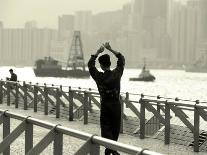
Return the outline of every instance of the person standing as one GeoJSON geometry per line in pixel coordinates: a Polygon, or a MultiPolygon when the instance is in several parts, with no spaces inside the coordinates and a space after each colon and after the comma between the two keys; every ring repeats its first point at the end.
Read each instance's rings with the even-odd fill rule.
{"type": "MultiPolygon", "coordinates": [[[[101,46],[93,56],[92,54],[90,60],[89,58],[88,66],[91,77],[94,79],[97,85],[98,89],[101,99],[100,122],[101,128],[101,136],[112,140],[117,141],[119,136],[121,120],[121,114],[120,93],[120,83],[121,79],[124,69],[125,63],[125,59],[123,55],[119,52],[116,51],[112,49],[108,41],[102,46],[101,46]],[[100,64],[100,66],[103,71],[103,72],[98,71],[95,65],[96,60],[99,55],[99,54],[103,52],[105,48],[115,55],[118,59],[116,68],[112,70],[110,68],[111,64],[110,57],[108,54],[104,54],[99,57],[98,60],[100,64]]],[[[120,155],[117,151],[106,148],[105,151],[105,155],[120,155]]]]}

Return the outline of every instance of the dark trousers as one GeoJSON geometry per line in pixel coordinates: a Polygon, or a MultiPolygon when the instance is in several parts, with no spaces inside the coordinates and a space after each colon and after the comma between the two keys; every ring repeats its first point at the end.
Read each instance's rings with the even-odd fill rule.
{"type": "MultiPolygon", "coordinates": [[[[102,137],[116,141],[118,140],[120,130],[121,116],[121,107],[120,103],[112,102],[108,101],[101,104],[101,114],[100,118],[101,126],[101,135],[102,137]]],[[[105,155],[115,154],[116,151],[106,148],[105,153],[105,155]]]]}

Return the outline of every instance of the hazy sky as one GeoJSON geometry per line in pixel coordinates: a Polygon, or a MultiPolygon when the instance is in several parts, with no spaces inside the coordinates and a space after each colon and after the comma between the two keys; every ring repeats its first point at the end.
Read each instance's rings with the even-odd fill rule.
{"type": "Polygon", "coordinates": [[[5,27],[23,27],[26,20],[27,21],[32,20],[36,20],[38,24],[39,27],[50,27],[57,28],[57,26],[58,16],[64,14],[74,14],[75,11],[84,10],[92,10],[93,13],[101,12],[105,11],[116,10],[122,8],[123,4],[128,3],[126,2],[131,2],[131,0],[0,0],[0,21],[4,22],[5,27]]]}

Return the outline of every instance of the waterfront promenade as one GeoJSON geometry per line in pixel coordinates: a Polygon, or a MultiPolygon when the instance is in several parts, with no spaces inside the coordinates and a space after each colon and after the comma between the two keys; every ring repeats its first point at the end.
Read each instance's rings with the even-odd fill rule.
{"type": "MultiPolygon", "coordinates": [[[[128,134],[120,134],[120,137],[118,141],[122,143],[144,148],[147,148],[153,151],[164,154],[175,155],[206,155],[206,152],[201,152],[197,153],[193,152],[192,148],[186,147],[182,145],[178,145],[174,144],[165,145],[162,140],[160,140],[149,138],[141,139],[138,137],[132,136],[128,134]]],[[[83,125],[83,124],[82,120],[78,120],[70,122],[68,120],[61,118],[57,118],[56,119],[54,115],[45,116],[42,112],[35,113],[32,109],[26,110],[21,109],[17,109],[13,106],[9,106],[9,107],[4,104],[0,105],[0,109],[8,109],[8,110],[16,113],[34,117],[35,118],[50,122],[56,124],[61,124],[67,127],[81,131],[87,132],[88,133],[100,135],[100,130],[99,125],[89,123],[91,124],[83,125]]],[[[64,155],[70,155],[74,153],[83,143],[84,142],[75,138],[66,138],[68,139],[64,139],[63,150],[64,155]]],[[[11,154],[14,155],[24,154],[24,137],[22,134],[11,146],[11,154]]],[[[35,132],[34,144],[38,142],[41,138],[43,138],[48,131],[44,129],[40,128],[35,128],[34,134],[35,132]]],[[[47,155],[52,153],[52,145],[51,145],[41,154],[43,155],[47,155]]],[[[12,120],[11,124],[11,128],[12,128],[16,127],[19,122],[20,121],[12,120]]],[[[0,127],[0,137],[2,140],[2,127],[0,127]]],[[[101,154],[103,154],[103,148],[101,148],[101,154]]]]}
{"type": "MultiPolygon", "coordinates": [[[[142,94],[138,96],[140,100],[132,100],[129,93],[124,93],[121,98],[122,110],[121,135],[119,141],[123,143],[133,145],[138,147],[147,148],[153,151],[165,154],[195,154],[193,151],[200,152],[196,154],[206,154],[207,144],[205,133],[207,116],[206,111],[207,107],[199,105],[203,103],[197,100],[195,101],[177,99],[164,98],[160,96],[146,96],[142,94]],[[130,111],[133,115],[133,117],[128,115],[130,111]]],[[[88,90],[79,88],[75,89],[70,87],[58,86],[44,84],[46,85],[33,84],[25,82],[19,82],[17,83],[1,81],[0,84],[0,109],[6,110],[8,109],[27,116],[32,116],[36,118],[58,124],[89,133],[100,135],[99,120],[99,113],[96,113],[100,107],[99,94],[89,89],[88,90]]],[[[64,152],[70,154],[83,144],[81,141],[73,138],[69,138],[69,142],[64,142],[64,146],[69,146],[69,143],[71,147],[65,147],[64,152]]],[[[39,128],[35,128],[34,141],[40,139],[47,131],[39,128]]],[[[17,145],[13,144],[14,150],[19,151],[15,149],[18,145],[24,143],[20,141],[17,145]]],[[[15,127],[18,123],[14,120],[11,125],[15,127]]],[[[48,151],[53,149],[49,146],[48,151]]]]}

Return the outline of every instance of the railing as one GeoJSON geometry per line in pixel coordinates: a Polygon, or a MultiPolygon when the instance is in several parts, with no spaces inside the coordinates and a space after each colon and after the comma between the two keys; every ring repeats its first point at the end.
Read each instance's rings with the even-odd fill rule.
{"type": "MultiPolygon", "coordinates": [[[[164,132],[164,140],[165,144],[170,144],[171,132],[172,126],[171,119],[174,118],[178,119],[193,135],[193,147],[195,152],[199,152],[199,136],[201,132],[200,126],[205,124],[207,120],[207,107],[203,105],[207,102],[202,102],[198,100],[193,101],[175,98],[164,98],[166,97],[148,95],[127,93],[122,93],[121,100],[122,114],[121,129],[120,133],[124,132],[124,127],[128,127],[125,122],[129,121],[129,117],[126,111],[130,111],[137,120],[139,120],[139,126],[130,133],[138,133],[141,139],[145,138],[146,132],[150,130],[154,132],[159,130],[163,125],[165,129],[164,132]],[[193,124],[190,119],[190,118],[193,118],[193,124]]],[[[89,114],[93,112],[93,107],[100,108],[99,94],[95,90],[83,88],[77,88],[53,85],[52,84],[48,85],[33,84],[24,82],[16,82],[0,81],[0,105],[5,101],[9,107],[13,95],[14,99],[14,103],[16,108],[22,106],[26,110],[32,107],[36,113],[38,110],[42,110],[46,116],[48,115],[51,109],[54,109],[56,117],[58,118],[62,116],[67,117],[69,121],[73,121],[74,117],[79,118],[83,117],[84,124],[88,124],[88,120],[89,114]],[[31,100],[30,104],[27,103],[31,100]],[[40,104],[42,107],[41,109],[40,104]]],[[[185,142],[191,143],[191,139],[185,142]]]]}
{"type": "MultiPolygon", "coordinates": [[[[39,154],[53,141],[53,155],[63,155],[63,135],[67,135],[86,141],[74,154],[77,155],[85,155],[89,154],[92,155],[96,155],[100,154],[100,146],[102,146],[115,150],[134,155],[138,154],[141,155],[161,155],[161,154],[144,149],[124,144],[107,139],[94,135],[89,134],[75,130],[59,125],[52,124],[44,121],[33,118],[29,116],[24,116],[7,111],[9,110],[3,111],[5,110],[0,110],[0,124],[4,123],[3,124],[3,140],[0,144],[0,153],[3,153],[3,155],[10,155],[10,145],[25,131],[25,155],[35,155],[39,154]],[[35,125],[46,129],[50,129],[46,136],[41,139],[34,147],[33,144],[33,126],[35,125]],[[10,131],[10,118],[16,119],[22,121],[11,133],[10,131]]],[[[19,147],[15,149],[20,149],[19,147]]]]}

